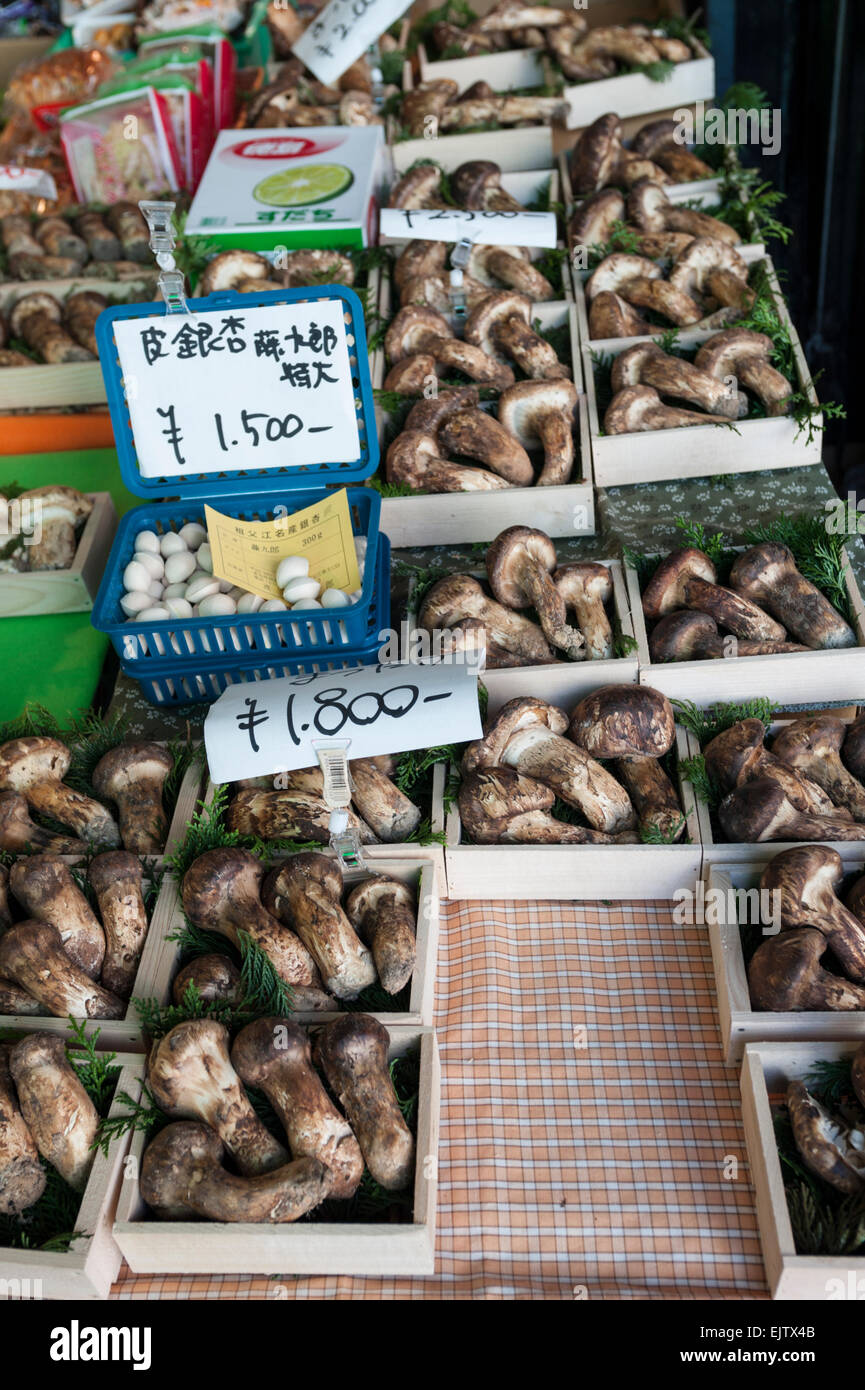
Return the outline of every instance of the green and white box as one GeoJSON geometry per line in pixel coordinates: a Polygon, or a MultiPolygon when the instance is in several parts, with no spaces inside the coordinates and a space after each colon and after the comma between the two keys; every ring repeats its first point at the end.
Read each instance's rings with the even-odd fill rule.
{"type": "Polygon", "coordinates": [[[378,198],[386,176],[386,152],[382,126],[362,127],[315,127],[292,129],[224,130],[218,135],[187,219],[186,235],[224,242],[226,246],[268,251],[280,246],[370,246],[376,242],[378,198]]]}

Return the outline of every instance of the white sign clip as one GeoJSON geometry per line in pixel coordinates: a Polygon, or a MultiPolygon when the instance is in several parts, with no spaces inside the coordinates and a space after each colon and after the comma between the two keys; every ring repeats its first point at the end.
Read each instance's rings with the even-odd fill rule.
{"type": "Polygon", "coordinates": [[[363,868],[363,858],[358,831],[349,825],[349,809],[351,801],[351,782],[347,754],[351,739],[325,741],[313,739],[312,744],[323,774],[323,798],[330,811],[329,827],[330,833],[330,845],[344,870],[363,868]]]}

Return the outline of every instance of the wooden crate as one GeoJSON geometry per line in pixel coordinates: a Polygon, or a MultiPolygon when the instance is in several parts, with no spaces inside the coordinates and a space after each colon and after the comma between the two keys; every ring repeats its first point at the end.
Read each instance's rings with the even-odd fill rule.
{"type": "MultiPolygon", "coordinates": [[[[400,140],[398,119],[391,118],[386,134],[397,175],[402,174],[417,160],[432,158],[450,173],[466,161],[492,160],[504,171],[535,169],[550,169],[554,168],[553,135],[551,127],[542,125],[441,135],[433,139],[418,137],[400,140]]],[[[413,90],[414,84],[410,63],[405,63],[402,86],[403,91],[413,90]]]]}
{"type": "Polygon", "coordinates": [[[638,647],[640,681],[664,692],[670,699],[690,700],[699,706],[722,702],[740,702],[765,696],[785,707],[857,700],[865,687],[865,606],[851,567],[847,568],[845,578],[854,619],[853,624],[858,643],[856,647],[653,664],[650,657],[647,626],[643,610],[638,577],[634,568],[625,562],[624,569],[632,620],[638,647]]]}
{"type": "Polygon", "coordinates": [[[775,1138],[770,1097],[785,1092],[790,1079],[803,1079],[818,1061],[833,1062],[855,1051],[862,1038],[851,1034],[846,1041],[816,1042],[807,1038],[800,1041],[752,1043],[745,1048],[741,1079],[744,1127],[752,1182],[755,1190],[757,1216],[768,1286],[773,1299],[818,1301],[861,1300],[865,1294],[865,1259],[861,1256],[797,1255],[785,1195],[781,1166],[775,1138]]]}
{"type": "MultiPolygon", "coordinates": [[[[275,1224],[159,1221],[149,1217],[136,1178],[123,1184],[113,1230],[115,1241],[134,1273],[222,1274],[241,1273],[269,1274],[417,1275],[434,1273],[440,1082],[440,1066],[435,1033],[428,1029],[392,1028],[390,1059],[420,1043],[420,1082],[413,1220],[407,1223],[328,1223],[306,1222],[275,1224]]],[[[136,1174],[146,1145],[142,1133],[136,1133],[132,1140],[130,1169],[136,1174]]]]}
{"type": "MultiPolygon", "coordinates": [[[[486,900],[617,900],[671,898],[681,889],[694,890],[701,871],[702,858],[695,798],[691,785],[680,781],[679,788],[689,842],[671,845],[477,845],[462,842],[461,819],[456,801],[446,817],[447,835],[445,854],[448,899],[486,900]]],[[[554,681],[551,673],[543,689],[543,698],[567,711],[587,692],[565,672],[554,681]]],[[[693,755],[696,745],[687,730],[677,726],[676,748],[679,760],[693,755]]],[[[499,686],[495,698],[501,701],[504,692],[499,686]]],[[[495,710],[491,695],[490,712],[495,710]]]]}
{"type": "MultiPolygon", "coordinates": [[[[68,405],[97,405],[106,403],[107,398],[99,360],[59,364],[34,363],[31,367],[8,368],[0,372],[0,411],[68,405]]],[[[153,294],[153,281],[105,281],[80,277],[73,280],[6,282],[0,285],[0,311],[6,316],[19,299],[34,293],[48,294],[62,303],[73,291],[86,290],[106,295],[112,300],[150,299],[153,294]]]]}
{"type": "MultiPolygon", "coordinates": [[[[0,1247],[0,1299],[34,1299],[85,1300],[106,1299],[120,1269],[121,1253],[113,1238],[112,1229],[119,1191],[123,1183],[124,1161],[132,1136],[127,1133],[110,1143],[107,1156],[97,1151],[74,1227],[83,1232],[65,1253],[0,1247]]],[[[117,1063],[121,1069],[109,1115],[123,1113],[126,1107],[117,1099],[123,1091],[133,1093],[140,1082],[143,1066],[141,1058],[118,1054],[117,1063]]],[[[28,1026],[24,1031],[34,1031],[33,1020],[24,1020],[28,1026]]]]}
{"type": "MultiPolygon", "coordinates": [[[[645,482],[794,467],[821,462],[823,419],[821,413],[812,417],[813,432],[809,443],[807,429],[800,431],[789,416],[736,421],[735,430],[725,424],[688,427],[615,435],[601,435],[590,346],[585,343],[582,348],[594,471],[597,485],[608,487],[645,482]]],[[[820,404],[795,330],[773,271],[770,276],[776,308],[790,335],[796,368],[793,390],[803,392],[814,406],[820,404]]],[[[605,342],[605,349],[615,357],[640,339],[618,339],[605,342]]],[[[696,344],[712,334],[683,332],[678,340],[684,347],[696,344]]]]}
{"type": "Polygon", "coordinates": [[[72,565],[66,570],[43,570],[3,573],[0,577],[0,617],[31,617],[39,615],[90,611],[103,574],[117,525],[117,518],[110,492],[87,493],[93,503],[93,508],[83,527],[72,565]]]}
{"type": "MultiPolygon", "coordinates": [[[[761,862],[783,850],[796,847],[808,841],[771,841],[755,843],[715,841],[709,807],[697,797],[696,803],[703,853],[704,870],[713,863],[744,863],[761,862]]],[[[865,840],[821,842],[828,844],[839,853],[845,865],[853,868],[860,864],[865,856],[865,840]]],[[[773,735],[792,721],[787,718],[774,721],[769,728],[769,748],[773,735]]],[[[843,715],[844,711],[824,711],[817,712],[843,715]]],[[[850,718],[845,717],[845,722],[853,722],[850,718]]],[[[695,740],[695,751],[700,752],[695,740]]]]}
{"type": "MultiPolygon", "coordinates": [[[[715,93],[715,73],[714,60],[702,44],[694,40],[693,47],[696,55],[691,61],[677,64],[666,81],[656,83],[642,73],[633,73],[565,86],[564,95],[567,105],[566,125],[569,130],[582,128],[590,124],[603,112],[615,112],[622,118],[655,113],[673,107],[685,107],[699,101],[711,102],[715,93]]],[[[607,23],[606,17],[597,14],[589,21],[590,28],[607,23]]]]}
{"type": "MultiPolygon", "coordinates": [[[[439,882],[434,863],[420,849],[415,857],[383,858],[370,865],[368,869],[344,873],[347,890],[376,872],[388,874],[417,891],[417,960],[412,978],[408,1009],[400,1011],[370,1011],[386,1025],[432,1025],[440,913],[439,882]]],[[[165,939],[183,928],[185,919],[181,903],[179,885],[167,874],[160,892],[159,932],[155,944],[157,953],[146,993],[162,1004],[170,1003],[172,983],[180,967],[182,951],[177,942],[165,939]]],[[[329,1012],[293,1012],[294,1021],[311,1024],[323,1023],[340,1016],[343,1009],[329,1012]]]]}
{"type": "Polygon", "coordinates": [[[513,49],[475,56],[450,59],[431,59],[424,44],[420,42],[417,51],[421,82],[442,79],[452,80],[458,83],[460,95],[476,82],[487,82],[496,92],[546,85],[545,48],[529,48],[513,49]]]}
{"type": "MultiPolygon", "coordinates": [[[[774,847],[768,844],[759,847],[765,852],[762,859],[748,862],[721,862],[708,864],[705,873],[705,917],[710,941],[717,994],[718,1015],[725,1061],[728,1065],[738,1065],[747,1044],[762,1042],[793,1042],[845,1040],[865,1041],[865,1013],[826,1010],[779,1012],[758,1011],[752,1008],[740,932],[743,905],[737,893],[759,889],[761,873],[774,856],[774,847]]],[[[863,841],[858,867],[865,863],[865,845],[863,841]]]]}
{"type": "MultiPolygon", "coordinates": [[[[549,664],[485,670],[480,677],[489,695],[488,714],[495,714],[508,700],[521,696],[538,696],[545,698],[545,682],[550,676],[557,690],[561,676],[568,676],[568,691],[577,691],[576,699],[604,684],[636,684],[639,678],[639,664],[636,649],[627,656],[600,660],[570,662],[564,660],[549,664]]],[[[609,567],[613,586],[612,610],[622,635],[634,639],[634,634],[620,560],[603,558],[599,562],[609,567]]],[[[410,631],[417,627],[417,612],[411,591],[407,603],[407,618],[410,631]]],[[[472,576],[482,580],[486,578],[484,571],[470,570],[472,576]]]]}
{"type": "MultiPolygon", "coordinates": [[[[580,355],[574,305],[559,300],[534,305],[533,316],[546,329],[569,323],[574,380],[579,393],[578,412],[580,480],[559,486],[523,488],[512,487],[497,492],[469,493],[420,494],[416,497],[382,497],[381,528],[394,547],[491,541],[503,530],[512,525],[529,523],[554,538],[595,534],[594,491],[586,398],[582,387],[580,355]]],[[[373,384],[380,387],[387,372],[383,346],[373,357],[373,384]]],[[[384,441],[386,416],[377,408],[380,443],[384,441]]],[[[388,306],[386,281],[383,281],[381,305],[388,306]]],[[[384,317],[390,316],[385,306],[384,317]]]]}

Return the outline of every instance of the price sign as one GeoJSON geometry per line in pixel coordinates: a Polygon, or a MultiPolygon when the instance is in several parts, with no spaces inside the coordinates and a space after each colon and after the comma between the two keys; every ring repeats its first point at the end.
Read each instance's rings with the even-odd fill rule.
{"type": "Polygon", "coordinates": [[[33,197],[55,200],[57,196],[56,184],[52,176],[45,170],[13,165],[0,165],[0,191],[13,191],[33,197]]]}
{"type": "Polygon", "coordinates": [[[114,335],[142,478],[155,478],[343,462],[357,458],[360,451],[355,395],[343,307],[339,300],[318,299],[314,302],[226,308],[201,312],[116,319],[114,335]]]}
{"type": "Polygon", "coordinates": [[[322,83],[331,84],[375,42],[409,7],[405,0],[330,0],[326,7],[308,27],[291,49],[322,83]]]}
{"type": "Polygon", "coordinates": [[[312,740],[351,739],[347,755],[353,759],[480,738],[482,731],[477,699],[478,666],[459,662],[430,665],[381,665],[230,686],[211,707],[203,726],[210,774],[215,783],[303,768],[317,763],[312,740]]]}
{"type": "Polygon", "coordinates": [[[556,214],[549,212],[508,211],[471,211],[454,208],[415,210],[383,208],[380,213],[380,231],[382,236],[397,239],[416,239],[446,241],[457,241],[466,238],[478,244],[519,246],[552,249],[557,245],[556,214]]]}

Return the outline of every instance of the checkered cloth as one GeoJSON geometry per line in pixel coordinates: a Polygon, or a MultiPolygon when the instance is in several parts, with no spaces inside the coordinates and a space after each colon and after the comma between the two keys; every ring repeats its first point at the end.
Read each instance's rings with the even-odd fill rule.
{"type": "Polygon", "coordinates": [[[741,1122],[737,1072],[722,1064],[706,928],[675,925],[667,902],[621,903],[443,903],[437,981],[436,1026],[443,1060],[436,1275],[425,1278],[300,1277],[277,1282],[261,1276],[133,1276],[125,1265],[111,1295],[119,1299],[417,1298],[448,1299],[521,1299],[756,1298],[767,1294],[741,1122]]]}

